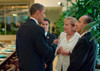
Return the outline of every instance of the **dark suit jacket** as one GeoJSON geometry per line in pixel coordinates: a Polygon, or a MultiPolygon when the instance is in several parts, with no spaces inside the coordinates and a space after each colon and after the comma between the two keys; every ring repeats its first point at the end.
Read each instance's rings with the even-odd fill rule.
{"type": "MultiPolygon", "coordinates": [[[[53,71],[53,63],[52,62],[55,56],[53,56],[53,57],[49,59],[47,58],[45,58],[46,63],[47,65],[47,69],[46,67],[45,71],[53,71]]],[[[47,31],[47,36],[46,37],[48,45],[51,46],[53,42],[54,39],[56,39],[56,36],[55,35],[48,32],[47,31]]]]}
{"type": "Polygon", "coordinates": [[[70,56],[70,64],[67,71],[95,71],[96,58],[97,52],[97,48],[96,43],[94,39],[91,41],[89,40],[92,38],[92,34],[89,32],[87,33],[82,37],[80,39],[73,50],[72,54],[70,56]]]}
{"type": "Polygon", "coordinates": [[[46,41],[46,39],[44,33],[44,29],[38,25],[36,23],[33,19],[29,19],[28,21],[20,26],[18,32],[17,31],[16,46],[16,50],[19,61],[19,65],[20,71],[45,71],[44,65],[45,63],[44,58],[49,58],[53,56],[55,51],[55,45],[52,44],[52,47],[49,47],[46,41]]]}

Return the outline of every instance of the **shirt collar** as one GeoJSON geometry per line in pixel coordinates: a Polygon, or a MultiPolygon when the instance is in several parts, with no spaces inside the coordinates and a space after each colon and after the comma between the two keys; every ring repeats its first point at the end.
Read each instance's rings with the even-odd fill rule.
{"type": "Polygon", "coordinates": [[[45,36],[47,36],[47,32],[45,32],[45,36]]]}
{"type": "Polygon", "coordinates": [[[29,18],[32,19],[38,24],[38,22],[35,18],[31,17],[29,18]]]}
{"type": "Polygon", "coordinates": [[[87,32],[87,31],[83,33],[79,36],[81,37],[84,36],[87,32]]]}
{"type": "Polygon", "coordinates": [[[91,31],[92,30],[87,30],[89,31],[84,32],[80,37],[84,36],[85,34],[91,31]]]}

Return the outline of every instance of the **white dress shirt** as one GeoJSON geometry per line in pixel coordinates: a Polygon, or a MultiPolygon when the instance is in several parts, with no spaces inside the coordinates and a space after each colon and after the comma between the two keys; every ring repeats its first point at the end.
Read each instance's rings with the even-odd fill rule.
{"type": "Polygon", "coordinates": [[[45,32],[45,36],[47,36],[47,33],[49,32],[45,32]]]}
{"type": "MultiPolygon", "coordinates": [[[[67,34],[63,32],[60,34],[60,43],[59,41],[57,49],[60,47],[63,47],[63,50],[68,51],[66,50],[72,51],[80,37],[79,33],[76,32],[72,37],[71,39],[67,41],[67,37],[66,39],[67,34]]],[[[58,58],[56,66],[57,71],[61,71],[61,67],[63,67],[63,71],[66,71],[69,65],[70,61],[70,56],[63,56],[62,54],[58,54],[57,56],[58,58]]],[[[55,51],[57,52],[57,50],[55,51]]]]}

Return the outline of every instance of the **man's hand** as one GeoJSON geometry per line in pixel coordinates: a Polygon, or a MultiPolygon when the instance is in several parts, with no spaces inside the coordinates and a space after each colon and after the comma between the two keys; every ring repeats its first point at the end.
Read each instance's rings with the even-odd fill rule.
{"type": "Polygon", "coordinates": [[[47,64],[45,64],[45,70],[47,68],[47,64]]]}
{"type": "Polygon", "coordinates": [[[56,39],[52,42],[57,45],[60,41],[59,39],[61,39],[59,38],[57,39],[56,39]]]}

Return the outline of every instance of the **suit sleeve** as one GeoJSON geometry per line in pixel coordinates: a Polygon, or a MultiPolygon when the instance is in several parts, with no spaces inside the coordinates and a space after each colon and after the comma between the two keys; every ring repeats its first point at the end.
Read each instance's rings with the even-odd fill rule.
{"type": "Polygon", "coordinates": [[[79,70],[85,62],[86,61],[89,50],[89,47],[87,42],[84,38],[84,40],[80,40],[75,47],[71,55],[70,60],[70,64],[67,70],[68,71],[79,71],[79,70]]]}
{"type": "Polygon", "coordinates": [[[35,35],[35,38],[33,38],[33,40],[35,44],[35,48],[37,53],[38,53],[40,56],[46,58],[46,57],[50,57],[54,55],[54,52],[55,52],[55,47],[54,47],[55,45],[53,44],[52,47],[49,47],[46,41],[46,39],[44,34],[44,30],[41,28],[36,29],[39,31],[36,31],[34,35],[35,35]],[[35,40],[34,40],[35,39],[35,40]]]}
{"type": "MultiPolygon", "coordinates": [[[[49,58],[45,58],[45,61],[47,65],[51,64],[53,61],[55,57],[55,54],[49,58]]],[[[51,39],[55,40],[57,37],[55,35],[51,35],[54,37],[51,39]]],[[[55,45],[54,47],[56,50],[57,45],[55,45]]],[[[51,45],[52,48],[53,44],[53,42],[51,45]]]]}

